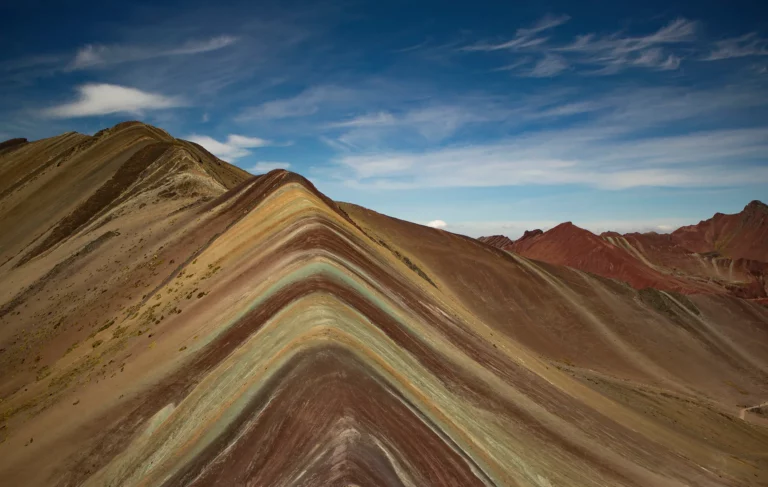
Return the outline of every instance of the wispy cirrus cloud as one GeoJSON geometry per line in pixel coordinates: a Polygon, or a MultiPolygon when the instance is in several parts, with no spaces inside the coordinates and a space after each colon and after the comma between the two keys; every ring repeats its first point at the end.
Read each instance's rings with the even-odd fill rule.
{"type": "Polygon", "coordinates": [[[341,85],[321,85],[310,87],[293,96],[274,99],[242,110],[236,120],[241,123],[260,124],[265,127],[290,127],[291,131],[320,135],[323,142],[336,149],[357,150],[364,147],[381,147],[391,141],[440,143],[467,127],[496,120],[502,120],[508,115],[506,109],[491,101],[491,97],[481,95],[443,96],[431,87],[427,90],[417,84],[412,84],[374,79],[362,81],[353,87],[341,85]]]}
{"type": "Polygon", "coordinates": [[[511,130],[516,132],[530,124],[540,125],[546,123],[545,129],[563,124],[587,122],[603,135],[630,136],[634,133],[656,128],[674,129],[675,124],[692,121],[699,123],[710,121],[715,125],[736,122],[735,112],[754,106],[762,95],[752,87],[742,86],[729,89],[695,90],[667,88],[623,88],[592,96],[572,90],[552,90],[529,96],[499,97],[460,97],[439,103],[430,100],[428,105],[416,106],[414,102],[393,103],[394,110],[364,112],[349,118],[342,118],[306,128],[320,134],[320,140],[335,150],[344,152],[387,151],[393,147],[435,147],[480,131],[485,138],[502,137],[511,130]]]}
{"type": "Polygon", "coordinates": [[[199,144],[218,157],[230,161],[230,162],[249,155],[253,152],[250,149],[274,145],[271,141],[257,137],[252,137],[233,134],[228,135],[227,140],[220,141],[206,135],[192,134],[184,138],[190,141],[199,144]]]}
{"type": "Polygon", "coordinates": [[[379,112],[377,113],[371,113],[358,116],[351,119],[329,123],[327,127],[336,128],[362,127],[391,125],[397,123],[397,119],[391,113],[385,112],[379,112]]]}
{"type": "Polygon", "coordinates": [[[555,48],[558,52],[575,56],[576,62],[581,64],[602,67],[602,74],[611,74],[629,67],[637,67],[666,70],[678,68],[680,61],[679,56],[667,50],[669,46],[691,43],[695,40],[698,23],[681,17],[669,23],[653,33],[639,36],[628,36],[618,32],[604,36],[589,34],[579,36],[569,44],[555,48]]]}
{"type": "Polygon", "coordinates": [[[484,41],[459,48],[459,50],[469,52],[512,51],[535,47],[544,44],[549,38],[540,36],[544,32],[564,24],[570,20],[570,16],[566,15],[553,16],[549,15],[544,17],[530,27],[518,29],[512,39],[500,42],[492,42],[484,41]]]}
{"type": "Polygon", "coordinates": [[[509,115],[509,110],[484,100],[468,99],[445,103],[413,107],[396,113],[388,112],[365,113],[355,117],[325,124],[325,129],[336,134],[332,139],[325,138],[324,141],[333,147],[348,150],[359,150],[363,148],[379,147],[393,141],[436,144],[448,139],[461,130],[471,126],[502,120],[509,115]]]}
{"type": "MultiPolygon", "coordinates": [[[[698,187],[735,186],[768,183],[768,169],[762,162],[768,150],[768,126],[739,127],[737,114],[746,107],[763,110],[768,109],[768,101],[763,90],[741,85],[729,91],[658,89],[639,90],[630,94],[621,91],[579,100],[570,97],[559,104],[543,101],[536,107],[530,101],[522,107],[510,111],[510,117],[522,124],[546,118],[565,120],[569,117],[590,113],[590,118],[577,124],[557,125],[485,142],[438,147],[428,146],[412,150],[392,149],[371,150],[369,146],[346,144],[342,153],[336,158],[337,170],[326,174],[353,187],[391,189],[533,185],[577,185],[612,190],[646,186],[663,187],[698,187]],[[695,120],[709,120],[718,122],[711,127],[680,132],[674,128],[695,120]]],[[[345,141],[344,135],[335,140],[345,141]]]]}
{"type": "Polygon", "coordinates": [[[578,35],[569,42],[555,42],[541,33],[567,22],[571,18],[565,15],[556,17],[547,16],[529,28],[518,29],[513,39],[499,43],[481,42],[462,47],[460,51],[469,52],[513,51],[527,56],[496,69],[498,71],[507,71],[530,77],[552,77],[572,68],[586,69],[593,74],[607,75],[614,74],[629,68],[641,68],[659,70],[673,70],[679,67],[682,57],[671,48],[696,41],[697,22],[681,18],[668,23],[654,32],[644,35],[628,35],[622,32],[600,35],[593,33],[578,35]]]}
{"type": "Polygon", "coordinates": [[[702,59],[706,61],[711,61],[752,56],[764,56],[768,55],[768,39],[761,38],[757,33],[753,32],[739,37],[719,41],[715,42],[712,50],[702,59]]]}
{"type": "Polygon", "coordinates": [[[581,101],[567,102],[544,107],[528,114],[532,118],[550,118],[565,117],[593,112],[597,111],[605,107],[605,103],[601,101],[591,100],[581,101]]]}
{"type": "Polygon", "coordinates": [[[539,77],[539,78],[555,76],[569,69],[570,65],[563,56],[552,54],[546,54],[543,58],[536,62],[534,66],[529,70],[520,72],[522,75],[532,77],[539,77]]]}
{"type": "Polygon", "coordinates": [[[147,92],[131,87],[103,83],[101,84],[87,84],[76,87],[80,97],[75,101],[55,106],[41,111],[44,116],[52,118],[71,118],[119,113],[140,114],[146,111],[166,109],[186,105],[182,98],[147,92]]]}
{"type": "Polygon", "coordinates": [[[89,44],[79,49],[74,58],[67,69],[76,70],[99,67],[123,63],[172,56],[180,56],[204,53],[219,50],[237,42],[238,38],[230,35],[223,35],[200,41],[189,41],[179,46],[171,47],[125,45],[111,45],[89,44]]]}
{"type": "Polygon", "coordinates": [[[700,136],[661,138],[639,144],[602,140],[599,150],[591,149],[575,134],[562,134],[558,139],[559,149],[546,148],[545,142],[554,134],[522,140],[510,140],[486,144],[419,152],[396,152],[371,155],[344,155],[336,162],[345,169],[342,173],[353,175],[345,180],[352,186],[385,189],[398,189],[540,185],[578,185],[603,189],[615,190],[646,186],[661,187],[716,187],[768,183],[768,168],[757,165],[728,166],[727,161],[734,157],[756,158],[768,151],[768,128],[754,133],[711,132],[700,136]],[[643,148],[652,150],[656,156],[638,164],[637,152],[643,148]],[[706,141],[711,152],[689,150],[706,141]],[[746,141],[748,145],[733,144],[733,140],[746,141]]]}
{"type": "Polygon", "coordinates": [[[381,150],[411,145],[417,148],[441,145],[463,135],[481,132],[486,139],[523,128],[530,124],[546,124],[545,129],[562,124],[587,122],[593,126],[599,125],[599,131],[604,134],[629,136],[633,133],[661,127],[675,129],[672,125],[692,121],[699,123],[710,120],[715,125],[735,122],[738,111],[755,106],[762,95],[752,86],[742,86],[725,89],[698,90],[640,87],[636,86],[617,89],[594,95],[574,90],[550,90],[528,96],[493,97],[471,96],[443,99],[441,103],[429,99],[429,104],[420,106],[413,102],[393,103],[393,110],[363,112],[355,116],[333,120],[308,129],[320,133],[322,141],[335,150],[350,152],[381,150]]]}
{"type": "Polygon", "coordinates": [[[304,117],[318,113],[321,109],[337,103],[352,104],[361,96],[359,90],[331,85],[324,85],[309,88],[292,97],[277,99],[244,109],[237,118],[240,121],[286,119],[291,118],[304,117]]]}

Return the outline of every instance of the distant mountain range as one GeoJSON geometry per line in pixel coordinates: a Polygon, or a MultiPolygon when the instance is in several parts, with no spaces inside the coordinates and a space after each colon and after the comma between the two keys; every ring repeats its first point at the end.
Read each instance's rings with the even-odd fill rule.
{"type": "Polygon", "coordinates": [[[599,275],[624,281],[638,289],[649,287],[686,293],[729,293],[743,298],[766,299],[768,293],[768,206],[759,201],[752,201],[739,214],[727,215],[719,213],[695,225],[681,227],[670,234],[646,233],[631,233],[622,235],[615,232],[607,232],[598,236],[569,222],[557,226],[545,232],[539,230],[527,231],[520,239],[513,241],[502,235],[478,238],[484,243],[534,259],[554,264],[568,266],[599,275]]]}

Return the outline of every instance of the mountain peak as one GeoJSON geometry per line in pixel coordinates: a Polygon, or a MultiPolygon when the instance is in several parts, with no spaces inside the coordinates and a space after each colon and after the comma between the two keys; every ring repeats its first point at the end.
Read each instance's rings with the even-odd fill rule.
{"type": "Polygon", "coordinates": [[[748,212],[759,211],[768,212],[768,205],[758,200],[753,200],[745,206],[743,212],[748,212]]]}
{"type": "Polygon", "coordinates": [[[588,235],[599,238],[591,232],[574,224],[570,221],[566,221],[554,227],[546,232],[544,233],[554,233],[552,234],[566,233],[574,235],[588,235]]]}
{"type": "Polygon", "coordinates": [[[734,259],[748,259],[768,262],[768,246],[766,245],[768,233],[768,206],[758,200],[753,200],[745,206],[742,212],[734,214],[727,214],[717,213],[711,218],[694,225],[681,227],[670,234],[673,241],[677,244],[693,252],[701,254],[716,251],[727,257],[734,259]]]}
{"type": "Polygon", "coordinates": [[[544,233],[541,229],[535,229],[533,230],[526,230],[524,233],[518,240],[519,241],[531,238],[540,235],[544,233]]]}
{"type": "Polygon", "coordinates": [[[513,241],[504,235],[493,235],[489,236],[478,237],[478,240],[488,245],[502,249],[508,245],[512,245],[513,241]]]}
{"type": "Polygon", "coordinates": [[[0,142],[0,154],[14,150],[28,143],[28,140],[25,138],[13,138],[0,142]]]}
{"type": "Polygon", "coordinates": [[[99,130],[93,136],[96,138],[100,138],[117,133],[130,128],[139,129],[143,129],[153,133],[161,140],[173,140],[174,138],[166,131],[162,129],[140,121],[134,120],[126,121],[120,122],[110,127],[99,130]]]}

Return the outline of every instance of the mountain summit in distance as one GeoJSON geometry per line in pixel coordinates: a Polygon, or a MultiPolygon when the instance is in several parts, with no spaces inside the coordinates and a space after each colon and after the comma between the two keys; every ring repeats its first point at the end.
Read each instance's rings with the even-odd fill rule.
{"type": "Polygon", "coordinates": [[[504,250],[549,263],[568,266],[599,275],[624,281],[637,289],[649,287],[688,294],[729,294],[765,302],[768,297],[768,206],[759,201],[752,201],[738,214],[727,215],[720,213],[695,225],[681,227],[669,234],[606,232],[598,236],[569,222],[557,226],[546,232],[539,230],[527,231],[520,239],[513,241],[504,236],[482,237],[479,240],[504,250]]]}
{"type": "Polygon", "coordinates": [[[681,227],[671,234],[671,239],[680,245],[700,253],[715,252],[732,259],[748,259],[768,262],[768,205],[756,200],[751,202],[738,214],[727,215],[719,213],[711,218],[696,225],[681,227]]]}
{"type": "Polygon", "coordinates": [[[255,176],[216,157],[201,146],[140,122],[125,122],[90,136],[72,132],[36,141],[17,139],[0,144],[0,482],[15,486],[175,486],[230,485],[279,486],[758,486],[768,484],[768,309],[765,305],[768,215],[765,204],[752,202],[738,215],[722,215],[669,234],[594,234],[569,223],[513,241],[501,235],[479,240],[393,218],[354,204],[332,201],[301,175],[280,169],[255,176]]]}

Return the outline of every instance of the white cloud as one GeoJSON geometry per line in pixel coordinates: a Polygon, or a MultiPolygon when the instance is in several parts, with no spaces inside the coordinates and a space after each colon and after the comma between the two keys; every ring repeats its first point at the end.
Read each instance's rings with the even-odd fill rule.
{"type": "Polygon", "coordinates": [[[237,42],[238,38],[230,35],[221,35],[223,36],[214,37],[204,41],[191,41],[177,48],[173,48],[165,51],[165,55],[181,55],[194,54],[214,51],[228,46],[237,42]]]}
{"type": "MultiPolygon", "coordinates": [[[[695,41],[698,23],[682,18],[674,20],[656,31],[646,35],[630,36],[622,32],[600,35],[593,33],[576,36],[572,42],[559,45],[542,36],[543,32],[565,23],[569,19],[566,15],[558,17],[546,17],[531,28],[518,29],[514,37],[510,40],[499,43],[481,42],[461,48],[462,51],[489,51],[513,50],[542,56],[533,67],[525,67],[531,62],[528,58],[497,68],[496,71],[507,71],[516,72],[522,76],[539,77],[552,77],[569,68],[591,68],[590,74],[606,75],[617,73],[628,68],[643,68],[657,70],[674,70],[678,68],[682,60],[681,52],[672,52],[672,48],[695,41]]],[[[749,51],[755,51],[761,45],[750,40],[749,51]]]]}
{"type": "Polygon", "coordinates": [[[570,16],[566,15],[557,15],[559,16],[546,15],[531,27],[518,29],[516,36],[519,37],[529,37],[532,35],[554,28],[563,24],[570,20],[570,16]]]}
{"type": "Polygon", "coordinates": [[[651,34],[643,36],[625,36],[618,32],[602,37],[592,34],[577,36],[575,42],[557,49],[564,52],[597,52],[605,54],[612,58],[616,58],[631,53],[640,52],[659,46],[692,42],[695,38],[698,23],[685,19],[677,19],[651,34]]]}
{"type": "Polygon", "coordinates": [[[308,89],[293,97],[286,98],[269,101],[257,106],[246,108],[238,117],[238,121],[280,119],[302,117],[315,114],[324,107],[336,104],[348,104],[359,98],[359,94],[357,90],[333,86],[319,86],[308,89]]]}
{"type": "Polygon", "coordinates": [[[532,48],[544,44],[549,39],[545,37],[533,38],[529,38],[517,37],[511,40],[496,44],[482,43],[475,44],[461,48],[460,50],[469,52],[476,51],[483,51],[487,52],[491,51],[508,50],[521,50],[527,48],[532,48]]]}
{"type": "Polygon", "coordinates": [[[714,48],[703,60],[710,61],[751,56],[764,56],[768,55],[768,40],[761,38],[755,32],[738,37],[719,41],[714,43],[714,48]]]}
{"type": "Polygon", "coordinates": [[[669,54],[665,60],[656,66],[656,68],[663,71],[670,70],[675,70],[679,68],[682,58],[677,56],[673,54],[669,54]]]}
{"type": "Polygon", "coordinates": [[[275,169],[290,169],[291,164],[286,162],[266,161],[260,161],[248,169],[248,172],[255,174],[263,174],[275,169]]]}
{"type": "Polygon", "coordinates": [[[392,52],[399,53],[406,53],[419,50],[428,46],[432,41],[431,37],[425,40],[416,44],[413,44],[403,48],[393,50],[392,52]]]}
{"type": "Polygon", "coordinates": [[[324,143],[331,148],[337,151],[342,152],[348,152],[351,148],[347,145],[340,141],[329,137],[323,136],[319,136],[319,140],[324,143]]]}
{"type": "Polygon", "coordinates": [[[661,48],[652,48],[641,52],[639,56],[631,62],[633,65],[643,67],[653,68],[661,70],[674,70],[678,68],[682,59],[674,54],[665,54],[661,48]]]}
{"type": "Polygon", "coordinates": [[[325,124],[324,128],[330,131],[343,131],[334,138],[325,137],[320,140],[337,150],[346,150],[377,149],[383,142],[392,141],[420,140],[429,143],[437,143],[449,138],[466,126],[494,121],[500,121],[509,116],[509,110],[482,99],[469,99],[467,100],[457,100],[455,104],[429,105],[410,109],[397,114],[386,112],[376,112],[368,113],[346,120],[325,124]]]}
{"type": "Polygon", "coordinates": [[[513,72],[526,65],[530,64],[532,57],[526,56],[516,61],[506,65],[493,69],[492,71],[496,72],[500,72],[509,71],[513,72]]]}
{"type": "Polygon", "coordinates": [[[54,118],[68,118],[119,113],[141,114],[145,111],[184,106],[183,100],[177,97],[170,97],[153,93],[145,92],[135,88],[109,84],[87,84],[76,88],[80,95],[77,101],[53,107],[43,111],[43,115],[54,118]]]}
{"type": "Polygon", "coordinates": [[[469,124],[497,120],[506,116],[506,111],[500,111],[477,101],[475,106],[463,105],[441,105],[425,107],[413,110],[407,113],[403,121],[406,126],[412,127],[427,140],[434,141],[439,141],[451,136],[461,127],[469,124]]]}
{"type": "Polygon", "coordinates": [[[261,147],[271,145],[270,141],[261,138],[244,136],[240,135],[232,134],[228,136],[227,143],[238,147],[249,148],[261,147]]]}
{"type": "Polygon", "coordinates": [[[560,52],[571,55],[576,55],[574,62],[582,64],[600,66],[604,69],[597,74],[613,74],[627,67],[641,67],[664,70],[675,69],[679,66],[681,58],[675,54],[665,51],[667,47],[695,41],[698,23],[685,19],[677,19],[651,34],[643,36],[626,36],[619,33],[615,33],[605,36],[599,36],[592,34],[577,36],[575,41],[570,44],[554,49],[560,52]]]}
{"type": "Polygon", "coordinates": [[[533,118],[560,117],[564,117],[593,112],[605,107],[601,104],[593,101],[578,101],[576,102],[569,102],[559,105],[549,106],[538,112],[533,114],[533,118]]]}
{"type": "Polygon", "coordinates": [[[103,54],[106,49],[104,46],[86,45],[78,51],[71,65],[71,69],[79,69],[104,63],[104,59],[103,54]]]}
{"type": "MultiPolygon", "coordinates": [[[[556,126],[488,142],[407,150],[376,149],[346,143],[337,160],[337,171],[328,171],[329,175],[351,186],[389,189],[435,187],[474,187],[528,185],[580,185],[608,189],[621,189],[642,186],[673,187],[706,187],[751,185],[768,182],[768,168],[763,164],[768,148],[768,126],[746,128],[697,130],[682,132],[676,129],[690,121],[714,121],[719,127],[740,121],[735,115],[745,109],[760,110],[768,108],[768,98],[762,89],[747,85],[717,90],[700,90],[661,88],[613,92],[589,98],[574,98],[572,94],[543,96],[539,99],[523,100],[520,107],[511,107],[507,114],[515,122],[526,126],[530,121],[589,113],[590,118],[575,125],[556,126]]],[[[403,147],[396,140],[394,147],[403,147]]]]}
{"type": "Polygon", "coordinates": [[[768,167],[748,164],[734,165],[733,160],[760,160],[768,151],[768,128],[728,130],[638,140],[626,140],[603,137],[599,132],[573,130],[556,133],[551,132],[486,144],[444,148],[417,152],[398,151],[375,154],[348,154],[338,158],[337,163],[344,168],[341,172],[349,185],[387,189],[406,189],[428,187],[478,187],[532,185],[582,185],[613,190],[644,186],[669,187],[714,187],[768,183],[768,167]]]}
{"type": "Polygon", "coordinates": [[[528,28],[521,28],[517,30],[515,36],[510,40],[497,43],[483,42],[474,44],[460,48],[460,50],[469,52],[476,51],[482,51],[519,50],[537,47],[547,42],[548,38],[544,37],[537,37],[538,34],[556,27],[565,23],[571,18],[566,15],[559,16],[546,16],[538,21],[536,24],[528,28]]]}
{"type": "Polygon", "coordinates": [[[426,225],[433,228],[440,229],[444,228],[448,225],[445,221],[441,220],[435,220],[428,222],[426,225]]]}
{"type": "Polygon", "coordinates": [[[237,42],[237,38],[229,35],[224,35],[201,41],[191,41],[177,47],[161,48],[154,46],[107,45],[89,44],[79,49],[74,59],[68,68],[74,70],[83,69],[106,65],[170,56],[188,55],[208,52],[218,50],[237,42]]]}
{"type": "Polygon", "coordinates": [[[325,176],[355,187],[388,189],[434,187],[536,185],[579,185],[609,189],[620,189],[641,186],[678,187],[734,186],[756,184],[766,180],[768,170],[762,162],[768,150],[768,126],[743,128],[739,114],[745,109],[768,110],[768,97],[758,85],[743,84],[719,89],[693,90],[686,88],[650,88],[616,91],[585,97],[575,95],[574,91],[554,91],[513,101],[485,104],[479,99],[455,106],[433,107],[396,114],[375,112],[336,124],[332,130],[343,129],[343,133],[321,139],[339,152],[335,167],[325,169],[325,176]],[[487,138],[469,143],[463,142],[463,134],[477,134],[459,130],[475,122],[487,138]],[[541,123],[550,119],[559,121],[553,125],[541,123]]]}
{"type": "Polygon", "coordinates": [[[552,77],[557,75],[569,68],[569,64],[564,57],[558,55],[548,54],[545,57],[537,62],[532,69],[524,74],[531,77],[552,77]]]}
{"type": "Polygon", "coordinates": [[[230,134],[224,142],[220,142],[213,138],[205,135],[191,134],[186,139],[199,144],[218,157],[226,160],[233,161],[251,154],[250,148],[264,147],[273,144],[269,141],[261,138],[230,134]]]}
{"type": "Polygon", "coordinates": [[[381,125],[390,125],[396,123],[396,118],[391,114],[387,112],[377,112],[379,113],[374,113],[358,116],[351,119],[339,122],[335,122],[328,124],[328,127],[334,128],[355,127],[363,127],[381,125]]]}
{"type": "Polygon", "coordinates": [[[685,42],[689,42],[694,38],[698,27],[698,23],[684,18],[679,18],[668,24],[655,33],[644,37],[634,38],[638,44],[664,44],[685,42]]]}

